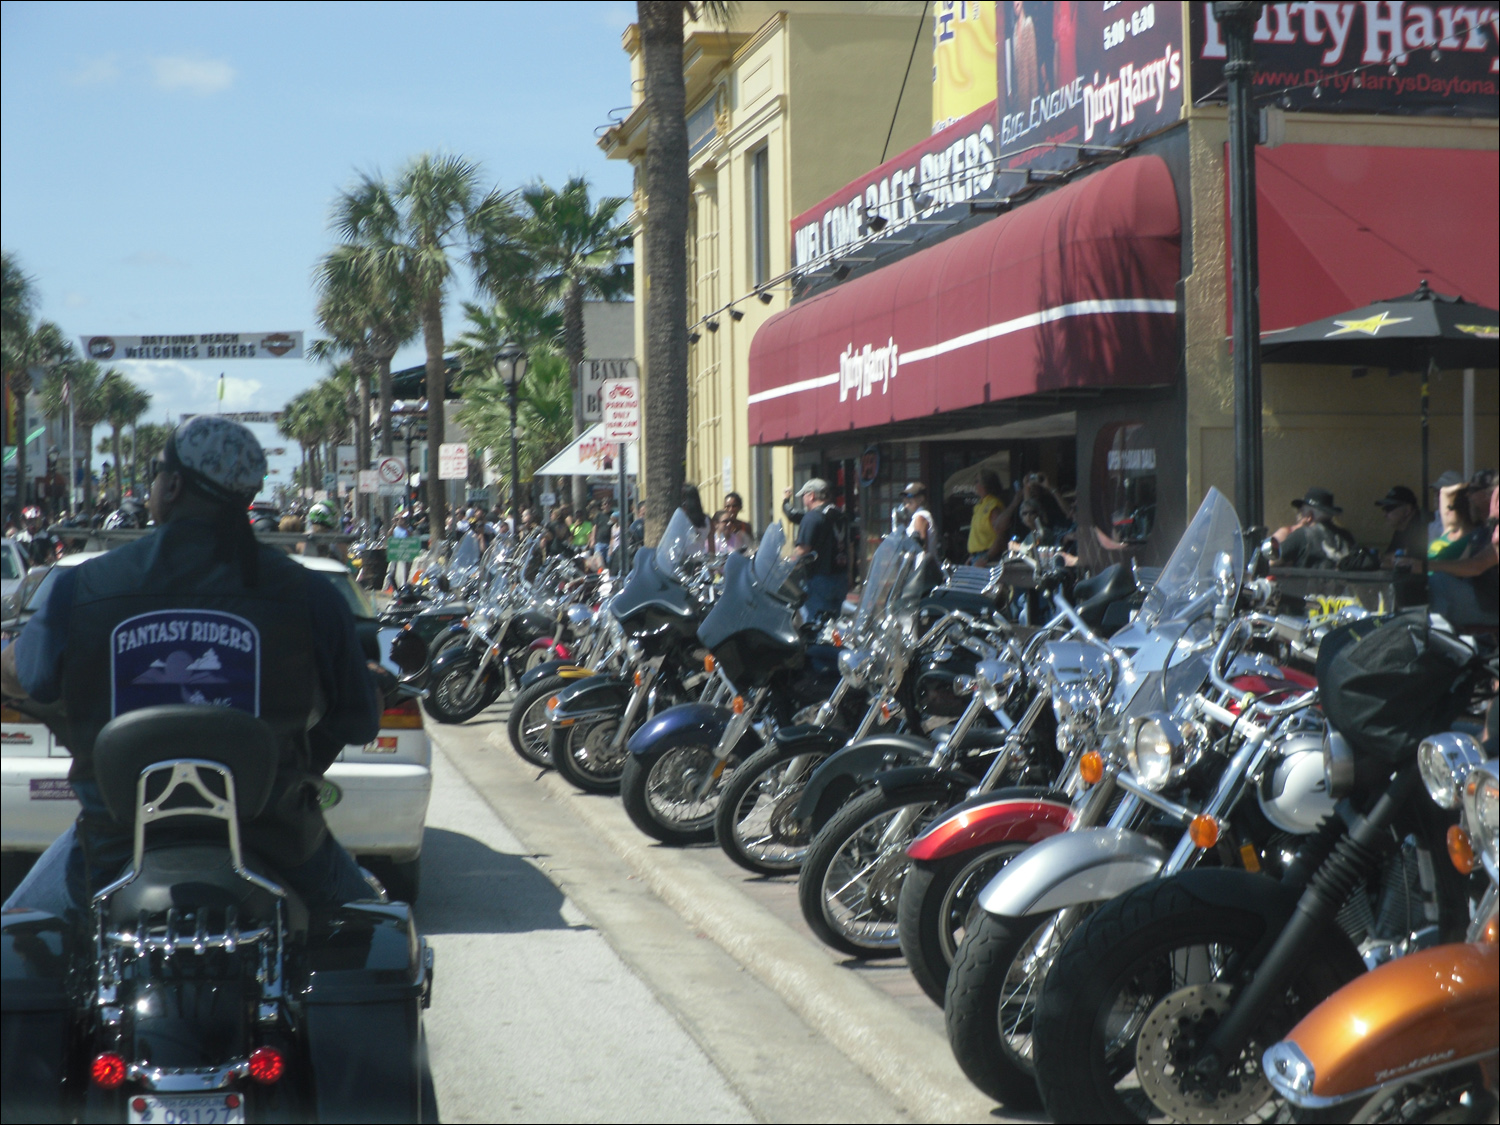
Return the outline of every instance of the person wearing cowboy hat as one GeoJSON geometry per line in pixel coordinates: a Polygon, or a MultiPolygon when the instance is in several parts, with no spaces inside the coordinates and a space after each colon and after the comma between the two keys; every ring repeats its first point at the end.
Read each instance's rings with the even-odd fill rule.
{"type": "Polygon", "coordinates": [[[1337,569],[1340,563],[1358,548],[1352,533],[1336,523],[1334,518],[1343,512],[1335,503],[1332,491],[1310,486],[1304,496],[1290,502],[1298,511],[1298,521],[1281,542],[1279,565],[1285,566],[1320,569],[1337,569]]]}

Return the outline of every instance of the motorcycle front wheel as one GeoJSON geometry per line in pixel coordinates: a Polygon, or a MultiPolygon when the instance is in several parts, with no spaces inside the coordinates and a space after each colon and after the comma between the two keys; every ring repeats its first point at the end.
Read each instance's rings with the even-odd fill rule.
{"type": "Polygon", "coordinates": [[[460,665],[447,669],[429,688],[428,695],[423,701],[424,708],[437,721],[448,724],[457,724],[465,722],[485,709],[495,698],[492,681],[499,673],[492,666],[474,682],[474,673],[477,661],[466,660],[460,665]]]}
{"type": "Polygon", "coordinates": [[[854,957],[867,958],[900,956],[896,916],[901,886],[910,862],[904,850],[944,805],[933,800],[913,800],[909,794],[889,793],[878,787],[847,804],[817,835],[802,867],[798,887],[799,903],[805,921],[822,942],[854,957]]]}
{"type": "Polygon", "coordinates": [[[950,971],[958,949],[966,933],[979,919],[978,894],[1001,869],[1030,846],[1024,842],[1008,842],[977,849],[929,863],[913,861],[902,886],[898,916],[898,938],[909,968],[925,993],[938,1005],[943,1005],[950,971]]]}
{"type": "Polygon", "coordinates": [[[715,813],[714,834],[722,850],[735,864],[758,874],[775,876],[798,872],[813,840],[806,825],[795,818],[794,811],[812,772],[829,756],[825,753],[799,753],[772,742],[747,758],[728,781],[715,813]]]}
{"type": "Polygon", "coordinates": [[[685,846],[712,841],[715,814],[726,783],[733,775],[737,759],[718,760],[715,755],[716,744],[707,743],[680,746],[648,754],[630,755],[621,774],[620,791],[626,812],[642,832],[668,845],[685,846]]]}
{"type": "Polygon", "coordinates": [[[1250,895],[1234,907],[1204,901],[1174,879],[1150,882],[1106,904],[1074,930],[1062,946],[1041,990],[1034,1033],[1037,1080],[1047,1114],[1060,1121],[1137,1122],[1165,1115],[1177,1120],[1224,1123],[1266,1119],[1285,1110],[1259,1068],[1264,1050],[1284,1036],[1304,1014],[1365,968],[1343,932],[1332,926],[1308,952],[1291,983],[1242,1052],[1211,1087],[1197,1080],[1185,1061],[1230,1008],[1245,977],[1254,973],[1248,958],[1281,917],[1250,895]]]}
{"type": "Polygon", "coordinates": [[[581,791],[595,793],[613,793],[619,790],[622,772],[630,755],[623,745],[616,748],[614,744],[621,717],[616,714],[586,719],[581,719],[566,727],[551,729],[549,736],[549,746],[552,763],[557,772],[581,791]]]}
{"type": "Polygon", "coordinates": [[[538,767],[552,768],[552,760],[549,744],[549,727],[544,713],[548,700],[563,687],[575,681],[559,676],[548,676],[521,690],[512,702],[507,722],[507,729],[510,745],[521,758],[538,767]]]}

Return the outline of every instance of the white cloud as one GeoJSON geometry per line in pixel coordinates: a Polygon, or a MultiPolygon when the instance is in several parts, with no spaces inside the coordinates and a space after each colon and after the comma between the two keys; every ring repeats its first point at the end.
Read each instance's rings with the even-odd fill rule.
{"type": "Polygon", "coordinates": [[[208,95],[221,92],[231,86],[236,75],[235,69],[226,60],[209,58],[199,55],[153,57],[150,61],[156,87],[165,90],[184,90],[199,95],[208,95]]]}
{"type": "Polygon", "coordinates": [[[106,84],[112,82],[120,77],[121,71],[117,61],[118,57],[115,53],[88,59],[82,60],[74,70],[65,73],[64,77],[71,85],[86,86],[106,84]]]}
{"type": "Polygon", "coordinates": [[[66,307],[71,308],[80,308],[85,306],[88,302],[85,296],[76,292],[67,292],[64,296],[64,302],[66,307]]]}

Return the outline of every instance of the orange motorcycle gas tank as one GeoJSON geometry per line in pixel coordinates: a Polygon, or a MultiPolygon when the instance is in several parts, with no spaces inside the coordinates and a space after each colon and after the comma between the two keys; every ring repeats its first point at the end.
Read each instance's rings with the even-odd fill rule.
{"type": "Polygon", "coordinates": [[[1500,949],[1489,943],[1455,943],[1417,952],[1388,963],[1350,982],[1318,1006],[1286,1035],[1312,1063],[1315,1076],[1312,1093],[1317,1099],[1345,1096],[1496,1052],[1500,1047],[1500,1028],[1496,1014],[1500,999],[1500,949]]]}

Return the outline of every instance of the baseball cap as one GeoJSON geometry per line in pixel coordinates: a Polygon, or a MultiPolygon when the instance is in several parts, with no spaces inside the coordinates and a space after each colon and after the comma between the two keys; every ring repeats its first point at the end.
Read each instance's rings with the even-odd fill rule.
{"type": "Polygon", "coordinates": [[[927,491],[925,484],[919,481],[908,482],[901,494],[904,497],[911,497],[919,495],[926,495],[927,491]]]}
{"type": "Polygon", "coordinates": [[[1429,487],[1440,490],[1444,488],[1464,483],[1464,477],[1456,471],[1448,470],[1441,474],[1429,487]]]}
{"type": "Polygon", "coordinates": [[[1402,505],[1418,506],[1418,501],[1414,491],[1404,486],[1396,485],[1389,490],[1385,497],[1375,502],[1376,506],[1386,509],[1390,509],[1402,505]]]}
{"type": "Polygon", "coordinates": [[[214,415],[200,415],[177,427],[163,450],[163,462],[168,470],[181,473],[190,485],[213,500],[244,505],[261,490],[267,471],[266,457],[258,440],[249,428],[240,423],[214,415]]]}

